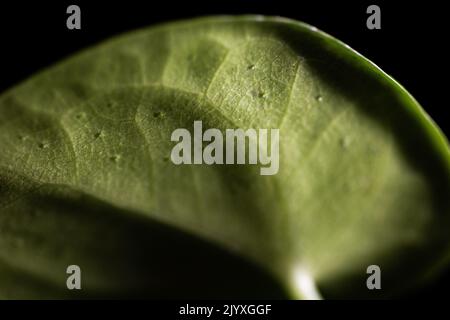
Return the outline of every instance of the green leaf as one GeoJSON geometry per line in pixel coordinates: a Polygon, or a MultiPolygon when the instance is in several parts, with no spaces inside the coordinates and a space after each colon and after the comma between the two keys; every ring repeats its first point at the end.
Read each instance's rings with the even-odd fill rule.
{"type": "Polygon", "coordinates": [[[365,58],[337,40],[305,24],[281,18],[248,16],[203,18],[153,27],[123,35],[84,51],[36,75],[0,95],[0,298],[87,297],[271,297],[314,298],[320,295],[331,298],[395,296],[407,288],[425,283],[440,272],[449,259],[450,158],[447,140],[412,97],[400,85],[365,58]],[[194,120],[203,120],[203,128],[280,128],[280,170],[275,176],[261,176],[256,165],[174,165],[169,159],[174,143],[169,140],[175,128],[192,128],[194,120]],[[74,292],[66,289],[66,268],[73,263],[82,269],[82,290],[74,292]],[[368,291],[366,268],[374,263],[382,269],[382,290],[368,291]]]}

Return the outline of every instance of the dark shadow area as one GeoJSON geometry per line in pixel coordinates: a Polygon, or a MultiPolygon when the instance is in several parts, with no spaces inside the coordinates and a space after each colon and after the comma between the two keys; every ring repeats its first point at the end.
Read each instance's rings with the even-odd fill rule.
{"type": "MultiPolygon", "coordinates": [[[[28,279],[27,287],[34,282],[45,283],[48,276],[47,287],[51,288],[50,296],[62,297],[91,298],[191,298],[214,299],[222,298],[235,299],[249,298],[254,299],[280,299],[286,297],[281,287],[277,285],[274,279],[254,264],[202,239],[129,210],[120,209],[107,203],[64,186],[46,185],[35,191],[29,191],[13,202],[11,206],[2,209],[2,238],[7,239],[14,237],[30,244],[12,252],[10,256],[28,255],[33,264],[22,269],[33,270],[22,274],[22,279],[28,279]],[[72,264],[80,265],[83,276],[83,291],[66,291],[65,269],[72,264]]],[[[16,277],[22,270],[11,268],[15,272],[11,276],[16,277]]],[[[9,184],[8,193],[13,186],[9,184]]]]}

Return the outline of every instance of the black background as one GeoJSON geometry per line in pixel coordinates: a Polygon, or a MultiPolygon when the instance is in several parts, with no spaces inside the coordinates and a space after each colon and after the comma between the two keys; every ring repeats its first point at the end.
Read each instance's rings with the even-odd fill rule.
{"type": "Polygon", "coordinates": [[[289,17],[309,23],[345,42],[371,60],[406,87],[445,132],[449,136],[450,124],[446,115],[447,106],[444,102],[443,96],[447,91],[446,61],[448,54],[444,46],[448,36],[447,32],[448,14],[443,6],[443,1],[373,1],[275,0],[196,0],[187,1],[177,0],[144,1],[130,0],[117,2],[101,0],[61,0],[57,1],[28,1],[0,2],[0,48],[0,92],[41,69],[80,49],[119,33],[164,21],[213,14],[237,14],[254,13],[289,17]],[[67,30],[66,25],[66,7],[71,4],[78,4],[81,9],[82,30],[67,30]],[[371,4],[378,4],[381,9],[382,30],[367,30],[366,25],[366,7],[371,4]]]}
{"type": "MultiPolygon", "coordinates": [[[[130,0],[118,2],[99,0],[75,0],[69,1],[30,1],[0,2],[0,93],[41,69],[79,50],[106,38],[126,31],[164,21],[213,14],[241,14],[252,13],[285,16],[309,23],[345,42],[371,60],[401,83],[419,102],[446,134],[450,135],[450,127],[447,115],[448,103],[445,98],[447,91],[447,51],[444,47],[448,37],[446,26],[448,22],[447,13],[443,6],[444,1],[342,1],[304,0],[285,1],[281,0],[175,1],[142,1],[130,0]],[[366,25],[366,7],[371,4],[378,4],[381,9],[382,30],[367,30],[366,25]],[[67,30],[66,25],[66,8],[71,4],[78,4],[81,9],[82,30],[67,30]]],[[[411,294],[411,298],[443,298],[442,294],[450,283],[450,273],[446,274],[432,286],[411,294]]]]}

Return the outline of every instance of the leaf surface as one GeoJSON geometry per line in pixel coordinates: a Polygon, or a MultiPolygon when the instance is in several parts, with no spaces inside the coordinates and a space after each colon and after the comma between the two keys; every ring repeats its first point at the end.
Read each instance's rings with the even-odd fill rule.
{"type": "Polygon", "coordinates": [[[450,160],[448,142],[415,100],[399,85],[376,66],[339,41],[303,23],[280,18],[247,16],[203,18],[163,25],[125,34],[82,52],[26,80],[0,96],[0,298],[72,297],[76,294],[66,289],[66,266],[76,264],[82,268],[83,297],[280,297],[304,298],[329,297],[386,297],[422,282],[438,272],[448,262],[449,244],[450,160]],[[261,176],[257,165],[174,165],[170,160],[171,134],[177,127],[192,130],[194,120],[202,120],[204,128],[280,128],[280,170],[275,176],[261,176]],[[366,267],[373,264],[382,267],[383,292],[369,292],[366,287],[366,267]]]}

